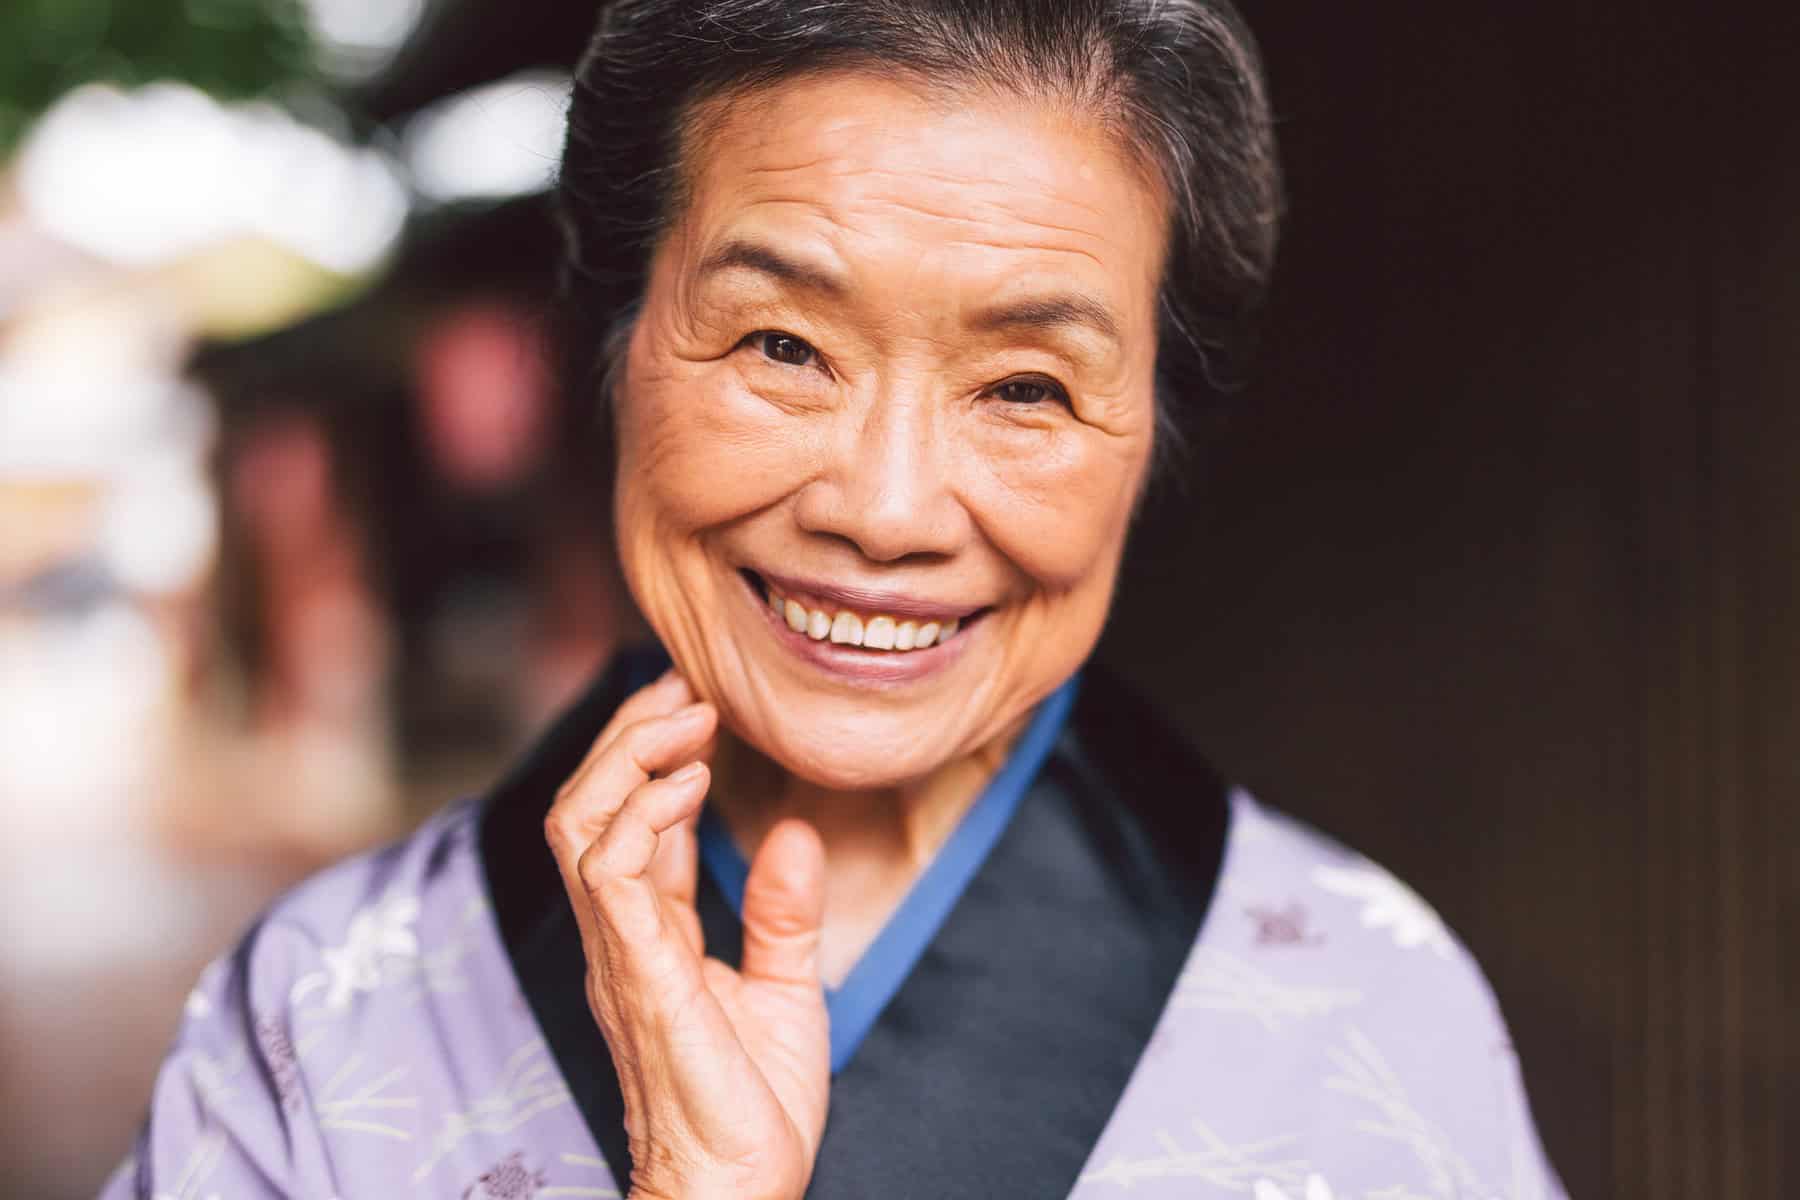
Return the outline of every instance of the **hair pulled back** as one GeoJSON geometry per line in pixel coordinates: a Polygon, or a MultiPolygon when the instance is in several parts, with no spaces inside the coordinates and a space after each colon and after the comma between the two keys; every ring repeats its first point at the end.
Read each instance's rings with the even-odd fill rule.
{"type": "Polygon", "coordinates": [[[566,246],[556,324],[557,350],[578,411],[606,395],[643,296],[653,250],[684,204],[683,153],[692,153],[705,104],[804,74],[840,69],[867,69],[917,78],[924,85],[1029,95],[1080,108],[1115,131],[1164,190],[1170,225],[1160,290],[1156,387],[1162,424],[1238,385],[1251,327],[1273,265],[1281,203],[1280,177],[1261,67],[1251,35],[1227,0],[612,0],[576,73],[556,200],[566,246]]]}

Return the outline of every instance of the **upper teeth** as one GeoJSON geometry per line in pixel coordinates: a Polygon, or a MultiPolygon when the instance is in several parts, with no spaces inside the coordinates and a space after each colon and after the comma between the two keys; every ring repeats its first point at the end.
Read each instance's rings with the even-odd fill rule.
{"type": "Polygon", "coordinates": [[[874,649],[900,651],[923,649],[947,640],[957,632],[960,622],[956,620],[923,622],[881,614],[864,614],[842,609],[827,611],[810,608],[796,600],[779,595],[773,588],[768,588],[768,601],[772,609],[783,618],[791,629],[813,639],[874,649]]]}

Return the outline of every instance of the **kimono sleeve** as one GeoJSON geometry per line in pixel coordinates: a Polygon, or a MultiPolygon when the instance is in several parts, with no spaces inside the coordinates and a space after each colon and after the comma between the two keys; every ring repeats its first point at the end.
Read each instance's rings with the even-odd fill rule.
{"type": "Polygon", "coordinates": [[[1512,1195],[1519,1200],[1568,1200],[1568,1195],[1544,1148],[1532,1114],[1520,1064],[1498,1004],[1485,978],[1478,975],[1482,992],[1487,999],[1493,1022],[1500,1035],[1496,1085],[1499,1095],[1500,1119],[1508,1151],[1512,1195]]]}
{"type": "Polygon", "coordinates": [[[1397,948],[1416,943],[1417,954],[1402,950],[1387,963],[1387,975],[1398,987],[1381,995],[1393,1023],[1381,1032],[1394,1052],[1395,1079],[1413,1092],[1418,1114],[1431,1114],[1441,1124],[1443,1137],[1435,1151],[1441,1161],[1452,1165],[1447,1176],[1440,1165],[1430,1182],[1439,1188],[1447,1178],[1474,1195],[1502,1200],[1568,1200],[1568,1195],[1546,1152],[1533,1117],[1519,1056],[1493,985],[1469,949],[1416,894],[1382,871],[1392,888],[1385,897],[1397,907],[1408,896],[1415,907],[1403,917],[1395,906],[1390,931],[1397,948]],[[1479,1168],[1475,1174],[1458,1176],[1471,1165],[1479,1168]]]}
{"type": "Polygon", "coordinates": [[[1420,976],[1420,994],[1435,997],[1430,1019],[1418,1023],[1435,1031],[1436,1040],[1423,1036],[1409,1064],[1411,1077],[1422,1085],[1446,1087],[1439,1100],[1444,1110],[1460,1112],[1469,1156],[1483,1165],[1485,1178],[1499,1186],[1496,1200],[1568,1200],[1568,1195],[1545,1150],[1532,1112],[1520,1059],[1494,988],[1469,948],[1443,925],[1436,914],[1421,908],[1435,924],[1432,938],[1442,952],[1436,984],[1420,976]]]}
{"type": "Polygon", "coordinates": [[[262,1009],[257,999],[285,990],[279,971],[255,966],[260,938],[254,932],[235,953],[208,966],[188,999],[175,1041],[156,1077],[149,1110],[132,1154],[103,1188],[100,1200],[146,1200],[167,1196],[220,1196],[259,1200],[312,1195],[326,1180],[317,1132],[307,1126],[299,1099],[295,1059],[279,1006],[262,1009]]]}

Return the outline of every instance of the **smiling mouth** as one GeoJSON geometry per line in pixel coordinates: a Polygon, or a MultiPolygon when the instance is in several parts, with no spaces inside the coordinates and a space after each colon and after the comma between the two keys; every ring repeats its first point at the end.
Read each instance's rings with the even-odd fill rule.
{"type": "Polygon", "coordinates": [[[741,575],[772,612],[794,632],[815,641],[895,655],[923,650],[945,643],[966,631],[990,610],[981,608],[960,618],[934,619],[853,607],[785,591],[753,571],[744,568],[741,575]]]}

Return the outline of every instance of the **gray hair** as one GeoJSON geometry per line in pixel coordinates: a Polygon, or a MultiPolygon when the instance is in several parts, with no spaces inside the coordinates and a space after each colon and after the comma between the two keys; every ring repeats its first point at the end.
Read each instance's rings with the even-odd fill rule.
{"type": "Polygon", "coordinates": [[[1200,408],[1239,385],[1252,322],[1272,270],[1281,206],[1281,182],[1261,65],[1252,38],[1228,0],[612,0],[577,71],[556,200],[566,247],[557,329],[565,371],[578,399],[605,398],[642,299],[652,252],[684,204],[683,153],[691,153],[705,103],[816,71],[863,68],[915,77],[928,85],[988,88],[1066,102],[1089,112],[1118,134],[1166,190],[1170,222],[1160,294],[1156,382],[1161,444],[1170,444],[1180,411],[1200,408]]]}

